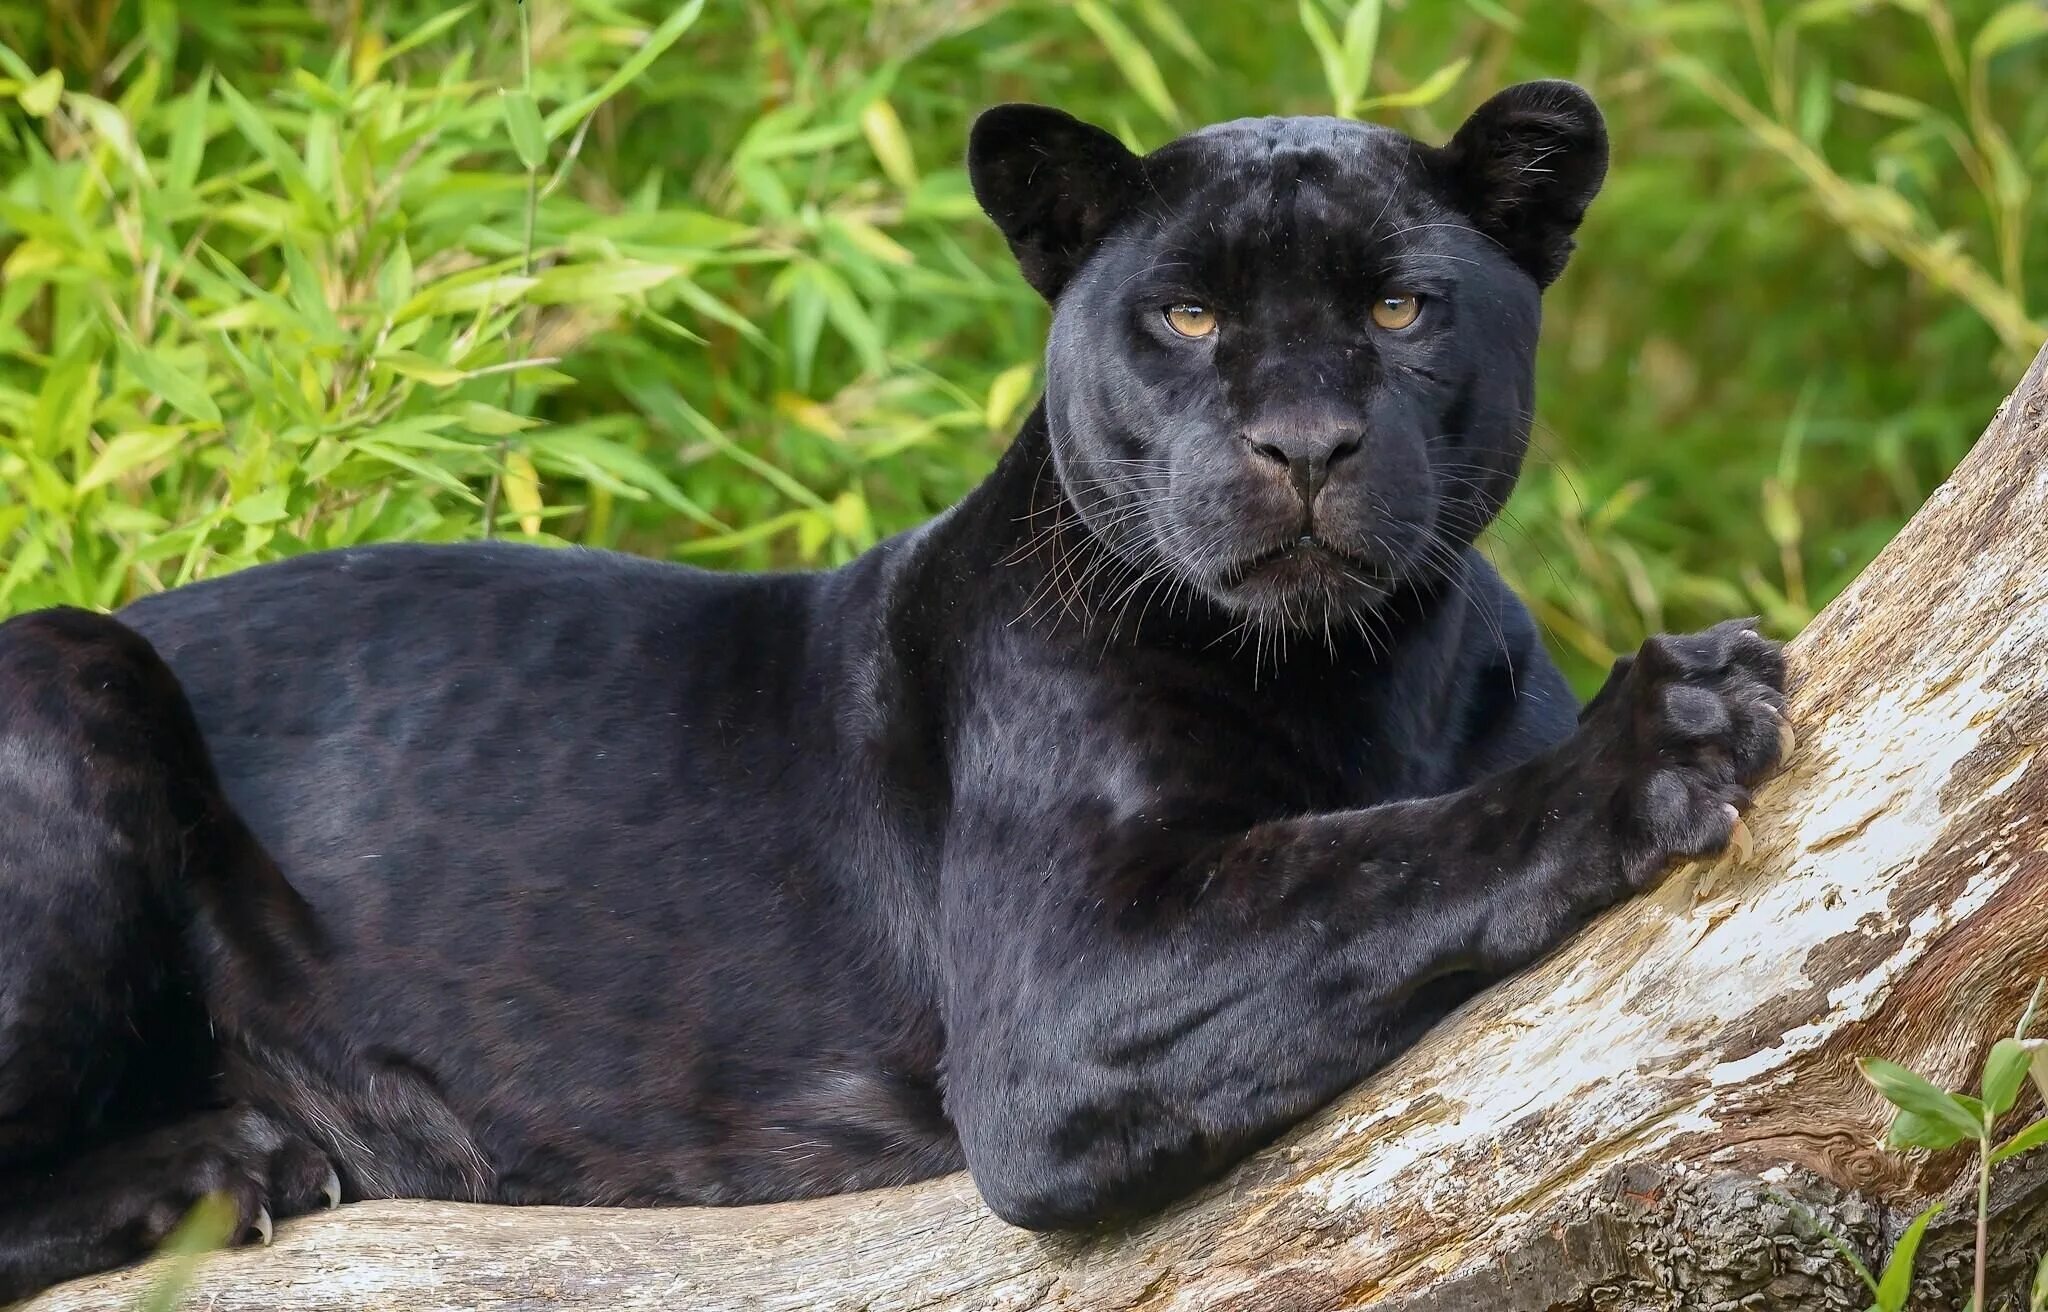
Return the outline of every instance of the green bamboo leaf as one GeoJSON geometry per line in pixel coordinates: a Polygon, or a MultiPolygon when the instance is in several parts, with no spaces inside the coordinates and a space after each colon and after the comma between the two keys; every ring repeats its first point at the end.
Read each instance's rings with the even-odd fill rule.
{"type": "Polygon", "coordinates": [[[1887,1132],[1884,1142],[1885,1146],[1896,1150],[1915,1149],[1942,1151],[1952,1147],[1966,1138],[1971,1137],[1945,1122],[1902,1109],[1897,1112],[1887,1132]]]}
{"type": "Polygon", "coordinates": [[[1994,1044],[1986,1060],[1982,1081],[1983,1099],[1992,1117],[2000,1116],[2011,1109],[2025,1080],[2031,1061],[2031,1055],[2022,1041],[2012,1038],[2003,1038],[1994,1044]]]}
{"type": "Polygon", "coordinates": [[[2044,1117],[2014,1135],[1990,1154],[1989,1160],[1994,1165],[2021,1155],[2048,1144],[2048,1117],[2044,1117]]]}
{"type": "Polygon", "coordinates": [[[108,442],[77,482],[76,491],[81,495],[117,480],[133,470],[175,453],[185,439],[186,432],[177,426],[120,433],[108,442]]]}
{"type": "Polygon", "coordinates": [[[888,100],[879,97],[861,110],[860,127],[871,149],[884,172],[897,187],[905,192],[914,191],[920,182],[913,149],[900,118],[888,100]]]}
{"type": "Polygon", "coordinates": [[[637,78],[693,25],[704,8],[705,0],[690,0],[680,8],[671,12],[647,37],[638,50],[593,92],[559,108],[547,117],[544,126],[547,139],[551,141],[559,137],[637,78]]]}
{"type": "Polygon", "coordinates": [[[688,279],[682,279],[677,282],[672,289],[683,303],[707,318],[731,328],[760,345],[769,346],[768,338],[750,319],[688,279]]]}
{"type": "Polygon", "coordinates": [[[545,163],[547,156],[547,138],[534,97],[522,88],[500,91],[501,110],[516,154],[527,170],[538,170],[545,163]]]}
{"type": "Polygon", "coordinates": [[[1917,1215],[1892,1250],[1875,1293],[1877,1312],[1903,1312],[1909,1292],[1916,1254],[1928,1225],[1944,1208],[1944,1204],[1935,1204],[1917,1215]]]}
{"type": "Polygon", "coordinates": [[[50,69],[36,78],[16,94],[16,99],[26,113],[33,118],[44,118],[56,109],[62,94],[64,85],[62,71],[55,69],[50,69]]]}
{"type": "Polygon", "coordinates": [[[1937,1088],[1921,1076],[1887,1060],[1870,1058],[1858,1061],[1859,1069],[1866,1079],[1897,1107],[1946,1124],[1968,1138],[1982,1138],[1987,1132],[1981,1118],[1972,1116],[1962,1101],[1937,1088]]]}
{"type": "Polygon", "coordinates": [[[172,117],[171,138],[165,168],[166,188],[176,193],[190,192],[196,185],[208,138],[207,121],[212,73],[203,69],[191,90],[179,100],[172,117]]]}
{"type": "Polygon", "coordinates": [[[230,507],[230,512],[236,520],[249,525],[262,525],[276,522],[285,518],[287,514],[288,487],[277,485],[235,500],[230,507]]]}
{"type": "Polygon", "coordinates": [[[39,575],[49,563],[49,544],[41,536],[29,536],[16,552],[4,575],[0,575],[0,604],[5,604],[26,581],[39,575]]]}
{"type": "Polygon", "coordinates": [[[153,190],[156,182],[136,141],[133,128],[125,114],[114,105],[98,98],[80,93],[71,97],[71,111],[91,128],[94,136],[117,155],[135,181],[153,190]]]}
{"type": "Polygon", "coordinates": [[[394,316],[394,322],[402,323],[426,315],[474,311],[490,306],[505,306],[521,301],[539,280],[535,277],[505,274],[481,279],[464,279],[461,274],[432,284],[414,295],[394,316]]]}
{"type": "Polygon", "coordinates": [[[823,293],[828,319],[837,332],[860,354],[864,368],[879,374],[885,370],[885,344],[880,328],[852,288],[838,273],[821,264],[814,267],[817,282],[823,293]]]}
{"type": "Polygon", "coordinates": [[[1352,116],[1356,108],[1347,91],[1342,49],[1336,33],[1314,0],[1298,0],[1299,20],[1319,57],[1336,116],[1347,118],[1352,116]]]}
{"type": "Polygon", "coordinates": [[[813,491],[787,473],[738,445],[717,425],[693,407],[671,388],[654,388],[641,387],[629,389],[635,400],[649,411],[667,417],[672,424],[687,428],[759,476],[787,497],[820,511],[827,509],[826,503],[813,491]]]}
{"type": "Polygon", "coordinates": [[[456,26],[476,8],[477,0],[471,1],[442,12],[420,23],[405,36],[382,51],[377,61],[378,68],[441,35],[456,26]]]}
{"type": "Polygon", "coordinates": [[[1354,0],[1345,22],[1342,46],[1342,58],[1347,91],[1354,102],[1361,99],[1370,84],[1371,67],[1375,56],[1381,20],[1381,0],[1354,0]]]}
{"type": "Polygon", "coordinates": [[[801,130],[750,133],[735,153],[735,160],[758,164],[763,161],[816,155],[852,141],[862,130],[860,124],[847,122],[824,124],[801,130]]]}
{"type": "Polygon", "coordinates": [[[1215,64],[1171,5],[1165,0],[1137,0],[1137,11],[1142,22],[1179,54],[1202,71],[1213,71],[1215,64]]]}
{"type": "Polygon", "coordinates": [[[388,311],[402,306],[411,295],[414,287],[414,267],[409,247],[402,238],[394,242],[391,250],[381,263],[376,276],[377,303],[388,311]]]}
{"type": "Polygon", "coordinates": [[[283,243],[282,252],[289,277],[287,299],[316,337],[328,343],[340,343],[346,338],[328,301],[321,275],[298,242],[283,243]]]}
{"type": "Polygon", "coordinates": [[[1971,44],[1972,61],[1983,62],[1998,54],[2048,34],[2048,10],[2037,0],[2015,0],[1997,11],[1978,31],[1971,44]]]}
{"type": "Polygon", "coordinates": [[[1844,82],[1838,85],[1837,94],[1843,101],[1883,116],[1907,122],[1917,122],[1927,118],[1931,111],[1924,103],[1896,93],[1844,82]]]}
{"type": "Polygon", "coordinates": [[[217,85],[221,99],[238,131],[276,173],[287,191],[310,214],[320,213],[325,207],[309,185],[300,156],[270,124],[257,108],[226,80],[218,80],[217,85]]]}
{"type": "Polygon", "coordinates": [[[1074,9],[1076,14],[1096,35],[1133,89],[1160,117],[1173,124],[1181,123],[1181,114],[1152,55],[1123,22],[1096,0],[1077,0],[1074,9]]]}
{"type": "Polygon", "coordinates": [[[406,350],[399,350],[381,354],[375,358],[375,364],[403,377],[414,379],[435,386],[451,386],[467,379],[467,371],[406,350]]]}
{"type": "Polygon", "coordinates": [[[472,504],[481,505],[481,499],[455,475],[428,461],[424,461],[393,445],[373,437],[356,439],[352,444],[355,450],[402,469],[457,495],[461,499],[472,504]]]}
{"type": "Polygon", "coordinates": [[[487,436],[502,436],[529,430],[538,426],[541,421],[529,416],[517,414],[482,402],[468,401],[457,407],[464,427],[470,431],[487,436]]]}
{"type": "Polygon", "coordinates": [[[560,429],[539,434],[530,440],[529,450],[536,458],[542,454],[579,456],[630,485],[653,495],[665,504],[705,526],[720,531],[727,531],[727,527],[681,491],[665,474],[639,453],[586,432],[560,429]]]}
{"type": "Polygon", "coordinates": [[[120,346],[121,358],[125,368],[146,388],[184,415],[207,425],[218,426],[222,423],[222,414],[203,384],[203,375],[199,378],[165,361],[153,352],[125,341],[120,346]]]}
{"type": "Polygon", "coordinates": [[[985,422],[991,430],[1002,430],[1028,395],[1036,375],[1036,365],[1023,362],[1001,372],[991,383],[985,405],[985,422]]]}
{"type": "Polygon", "coordinates": [[[685,558],[720,554],[738,547],[769,539],[803,523],[817,518],[817,512],[805,508],[786,511],[759,521],[744,528],[682,543],[674,549],[676,555],[685,558]]]}
{"type": "Polygon", "coordinates": [[[1427,78],[1413,88],[1368,99],[1360,105],[1360,110],[1394,108],[1414,108],[1425,107],[1438,101],[1456,85],[1470,66],[1470,57],[1462,57],[1452,63],[1436,70],[1427,78]]]}
{"type": "Polygon", "coordinates": [[[1861,16],[1869,11],[1869,0],[1805,0],[1792,10],[1785,20],[1788,26],[1795,29],[1805,27],[1830,25],[1841,22],[1852,16],[1861,16]]]}
{"type": "Polygon", "coordinates": [[[530,303],[546,305],[597,301],[641,293],[670,281],[680,273],[676,266],[628,261],[562,265],[547,270],[538,277],[526,298],[530,303]]]}

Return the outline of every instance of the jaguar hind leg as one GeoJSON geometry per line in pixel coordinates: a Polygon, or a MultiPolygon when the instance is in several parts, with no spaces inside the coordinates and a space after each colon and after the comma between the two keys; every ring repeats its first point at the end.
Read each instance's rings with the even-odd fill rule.
{"type": "Polygon", "coordinates": [[[0,954],[0,1301],[146,1253],[199,1195],[219,1189],[233,1199],[241,1226],[318,1204],[332,1175],[326,1161],[259,1112],[206,1112],[234,1095],[218,1087],[222,1058],[209,1024],[208,980],[230,957],[266,994],[282,989],[310,936],[307,913],[222,797],[193,715],[174,677],[146,640],[113,618],[57,609],[0,623],[0,954]]]}

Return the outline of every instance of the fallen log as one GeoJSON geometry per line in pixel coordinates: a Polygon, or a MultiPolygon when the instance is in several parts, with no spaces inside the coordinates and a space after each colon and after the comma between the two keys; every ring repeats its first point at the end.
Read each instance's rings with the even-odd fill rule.
{"type": "MultiPolygon", "coordinates": [[[[1036,1236],[988,1215],[964,1177],[795,1205],[650,1211],[369,1203],[284,1225],[273,1247],[212,1255],[197,1274],[191,1306],[227,1312],[359,1307],[412,1311],[549,1307],[845,1312],[1365,1308],[1441,1312],[1863,1308],[1869,1300],[1817,1225],[1876,1259],[1925,1201],[1957,1192],[1972,1166],[1964,1153],[1896,1155],[1876,1146],[1889,1111],[1856,1076],[1852,1056],[1879,1053],[1962,1087],[2048,963],[2048,352],[2043,352],[1963,465],[1864,574],[1792,644],[1799,753],[1758,799],[1752,856],[1683,868],[1655,893],[1615,910],[1534,970],[1476,999],[1408,1055],[1210,1190],[1137,1227],[1103,1237],[1036,1236]]],[[[2004,1170],[1994,1192],[1993,1290],[2012,1290],[2048,1243],[2048,1152],[2004,1170]]],[[[1924,1307],[1957,1307],[1968,1280],[1971,1206],[1961,1206],[1922,1249],[1924,1307]]],[[[157,1276],[146,1267],[79,1282],[29,1304],[37,1312],[130,1306],[157,1276]]]]}

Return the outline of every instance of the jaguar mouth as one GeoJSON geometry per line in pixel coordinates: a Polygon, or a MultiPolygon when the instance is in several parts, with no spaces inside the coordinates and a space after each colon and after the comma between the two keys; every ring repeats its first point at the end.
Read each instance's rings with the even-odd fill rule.
{"type": "Polygon", "coordinates": [[[1334,545],[1316,535],[1307,534],[1235,561],[1222,571],[1221,582],[1226,590],[1235,591],[1254,581],[1272,580],[1301,583],[1318,581],[1330,586],[1345,582],[1371,590],[1382,590],[1388,582],[1382,567],[1364,557],[1334,545]]]}

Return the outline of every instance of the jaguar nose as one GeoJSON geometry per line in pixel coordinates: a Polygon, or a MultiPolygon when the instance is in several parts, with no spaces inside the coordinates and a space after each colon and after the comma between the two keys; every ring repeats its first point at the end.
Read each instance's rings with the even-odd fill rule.
{"type": "Polygon", "coordinates": [[[1326,484],[1334,467],[1360,450],[1363,435],[1358,429],[1349,427],[1319,427],[1294,425],[1284,428],[1250,428],[1242,435],[1252,453],[1261,460],[1284,471],[1305,507],[1312,506],[1315,498],[1326,484]]]}

